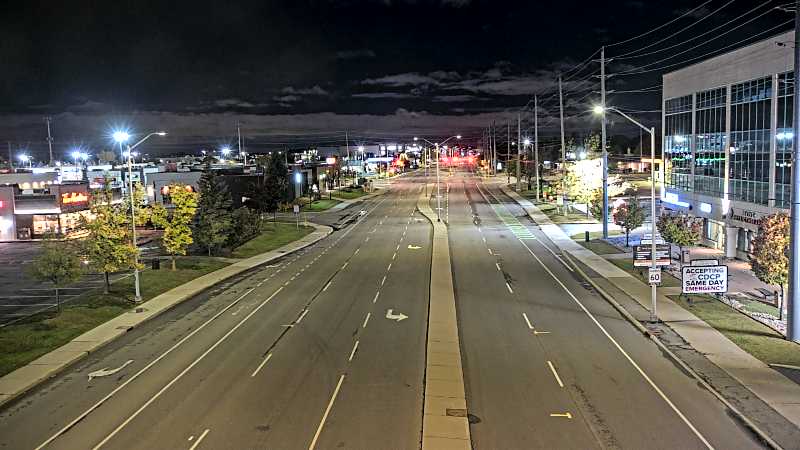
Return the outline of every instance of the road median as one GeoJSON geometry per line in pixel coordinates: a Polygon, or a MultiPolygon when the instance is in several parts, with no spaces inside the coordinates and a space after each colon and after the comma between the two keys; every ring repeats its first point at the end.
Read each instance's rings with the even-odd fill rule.
{"type": "Polygon", "coordinates": [[[422,450],[471,449],[471,445],[458,327],[447,227],[441,222],[437,222],[435,212],[430,208],[428,196],[421,192],[416,208],[433,224],[433,239],[427,344],[422,435],[422,450]]]}
{"type": "Polygon", "coordinates": [[[244,259],[200,276],[164,292],[143,303],[136,308],[125,312],[83,333],[61,346],[0,378],[0,406],[22,395],[40,383],[56,375],[70,365],[158,315],[224,281],[318,242],[332,232],[330,227],[314,224],[315,231],[293,242],[288,243],[279,248],[244,259]]]}

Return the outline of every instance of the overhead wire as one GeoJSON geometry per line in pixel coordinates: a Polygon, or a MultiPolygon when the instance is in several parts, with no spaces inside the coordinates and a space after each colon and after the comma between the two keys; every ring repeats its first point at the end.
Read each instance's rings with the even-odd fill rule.
{"type": "Polygon", "coordinates": [[[635,40],[648,35],[673,23],[687,16],[704,7],[712,1],[708,0],[701,4],[681,15],[665,23],[646,32],[625,40],[618,42],[606,45],[606,47],[612,47],[624,44],[635,40]]]}

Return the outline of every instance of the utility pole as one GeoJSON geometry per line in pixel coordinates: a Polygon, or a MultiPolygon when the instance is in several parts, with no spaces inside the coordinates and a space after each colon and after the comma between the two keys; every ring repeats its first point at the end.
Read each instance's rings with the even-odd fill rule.
{"type": "Polygon", "coordinates": [[[8,146],[8,154],[9,166],[12,171],[14,171],[13,159],[12,150],[12,146],[10,141],[7,142],[8,146]]]}
{"type": "MultiPolygon", "coordinates": [[[[800,325],[796,322],[800,316],[800,265],[800,216],[800,162],[800,133],[796,132],[800,129],[800,102],[800,93],[796,87],[793,99],[793,105],[795,113],[793,119],[793,126],[794,132],[793,143],[791,199],[790,222],[790,239],[791,251],[789,259],[790,269],[789,278],[787,322],[787,338],[795,342],[800,342],[800,325]]],[[[800,80],[800,0],[795,0],[794,73],[794,80],[800,80]]]]}
{"type": "Polygon", "coordinates": [[[602,187],[603,203],[602,222],[603,238],[608,239],[608,157],[606,145],[607,136],[606,125],[606,107],[605,66],[605,47],[601,47],[601,73],[600,77],[601,85],[601,101],[602,111],[601,141],[602,163],[602,187]]]}
{"type": "Polygon", "coordinates": [[[53,150],[52,145],[53,141],[51,133],[50,125],[51,119],[50,117],[46,117],[45,119],[47,126],[47,140],[49,148],[49,165],[53,167],[53,150]]]}
{"type": "Polygon", "coordinates": [[[492,136],[493,148],[492,153],[493,157],[492,162],[492,169],[491,173],[495,175],[496,175],[497,152],[496,141],[496,125],[494,121],[493,120],[492,127],[492,136]]]}
{"type": "Polygon", "coordinates": [[[536,188],[536,195],[537,201],[541,201],[540,194],[540,185],[539,162],[538,135],[538,96],[534,96],[534,160],[535,166],[536,188]]]}
{"type": "Polygon", "coordinates": [[[518,152],[517,153],[516,176],[516,192],[519,193],[521,189],[520,176],[521,178],[521,149],[522,145],[521,136],[521,113],[518,113],[518,131],[517,148],[518,152]]]}
{"type": "Polygon", "coordinates": [[[349,142],[348,133],[349,132],[345,131],[346,146],[347,160],[347,171],[345,175],[345,179],[347,184],[347,176],[349,172],[350,168],[350,159],[349,142]]]}
{"type": "Polygon", "coordinates": [[[562,178],[561,182],[562,188],[562,204],[565,208],[565,214],[566,212],[566,187],[565,183],[566,171],[566,151],[565,142],[564,119],[563,97],[562,82],[562,78],[559,74],[558,81],[559,98],[560,118],[560,130],[561,142],[562,164],[562,178]]]}
{"type": "Polygon", "coordinates": [[[239,154],[243,157],[243,167],[246,167],[247,163],[247,158],[245,153],[243,153],[242,146],[242,142],[240,128],[240,124],[237,120],[237,125],[238,147],[239,154]]]}
{"type": "Polygon", "coordinates": [[[507,125],[507,150],[506,159],[505,170],[507,174],[507,184],[510,184],[510,173],[508,169],[508,163],[510,159],[511,150],[510,145],[511,145],[510,130],[510,122],[508,122],[507,125]]]}

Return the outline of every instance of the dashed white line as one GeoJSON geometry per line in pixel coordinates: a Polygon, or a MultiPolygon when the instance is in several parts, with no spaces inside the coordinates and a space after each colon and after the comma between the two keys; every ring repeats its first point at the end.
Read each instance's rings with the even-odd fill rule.
{"type": "Polygon", "coordinates": [[[296,322],[295,323],[295,324],[299,324],[306,315],[308,313],[308,309],[304,309],[303,311],[296,322]]]}
{"type": "Polygon", "coordinates": [[[392,260],[395,260],[397,255],[397,253],[395,252],[392,257],[392,260]]]}
{"type": "Polygon", "coordinates": [[[194,443],[190,448],[189,450],[195,450],[206,436],[209,433],[210,429],[205,429],[203,432],[194,443]]]}
{"type": "Polygon", "coordinates": [[[364,328],[366,327],[368,322],[371,315],[371,314],[372,313],[368,312],[362,325],[362,328],[364,328]]]}
{"type": "Polygon", "coordinates": [[[506,282],[506,286],[509,292],[513,294],[513,291],[511,287],[508,282],[506,282]]]}
{"type": "Polygon", "coordinates": [[[348,266],[349,262],[350,261],[348,261],[344,263],[341,267],[342,270],[346,268],[348,266]]]}
{"type": "Polygon", "coordinates": [[[272,356],[272,353],[269,353],[262,361],[251,375],[251,377],[255,377],[272,356]]]}
{"type": "Polygon", "coordinates": [[[314,450],[316,443],[323,428],[326,420],[334,403],[343,382],[346,375],[342,374],[338,382],[327,407],[324,413],[320,423],[312,440],[309,446],[308,450],[314,450]]]}
{"type": "Polygon", "coordinates": [[[373,303],[376,303],[378,298],[380,294],[380,291],[377,291],[373,299],[373,303]]]}
{"type": "Polygon", "coordinates": [[[563,389],[564,385],[551,361],[548,360],[547,363],[559,386],[563,389]]]}
{"type": "Polygon", "coordinates": [[[489,254],[492,255],[493,255],[493,253],[491,249],[492,248],[489,248],[487,249],[489,254]]]}
{"type": "Polygon", "coordinates": [[[499,263],[496,262],[495,265],[498,271],[501,271],[501,267],[500,267],[499,263]]]}
{"type": "Polygon", "coordinates": [[[385,274],[381,282],[381,286],[383,286],[385,283],[387,278],[387,274],[386,276],[385,274]]]}
{"type": "Polygon", "coordinates": [[[360,246],[359,248],[355,250],[354,255],[358,254],[360,251],[360,246]]]}
{"type": "Polygon", "coordinates": [[[324,292],[328,290],[327,289],[331,286],[332,282],[333,281],[329,281],[325,286],[322,291],[324,292]]]}
{"type": "Polygon", "coordinates": [[[396,247],[396,251],[399,250],[400,246],[399,243],[396,247]]]}
{"type": "Polygon", "coordinates": [[[533,330],[534,328],[529,319],[526,313],[523,312],[522,315],[524,318],[525,322],[526,322],[529,329],[533,330]]]}
{"type": "Polygon", "coordinates": [[[352,361],[355,354],[357,350],[359,343],[359,342],[357,339],[354,344],[353,348],[348,359],[348,361],[352,361]]]}
{"type": "Polygon", "coordinates": [[[390,271],[392,266],[392,263],[390,263],[387,268],[387,271],[390,271]]]}

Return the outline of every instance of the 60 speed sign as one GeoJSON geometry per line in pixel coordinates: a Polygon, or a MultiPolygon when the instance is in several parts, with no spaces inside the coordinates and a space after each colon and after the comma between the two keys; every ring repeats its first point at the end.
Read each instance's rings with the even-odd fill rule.
{"type": "Polygon", "coordinates": [[[682,293],[723,293],[727,291],[727,283],[728,279],[727,272],[727,266],[723,265],[715,266],[686,266],[682,267],[682,293]]]}

